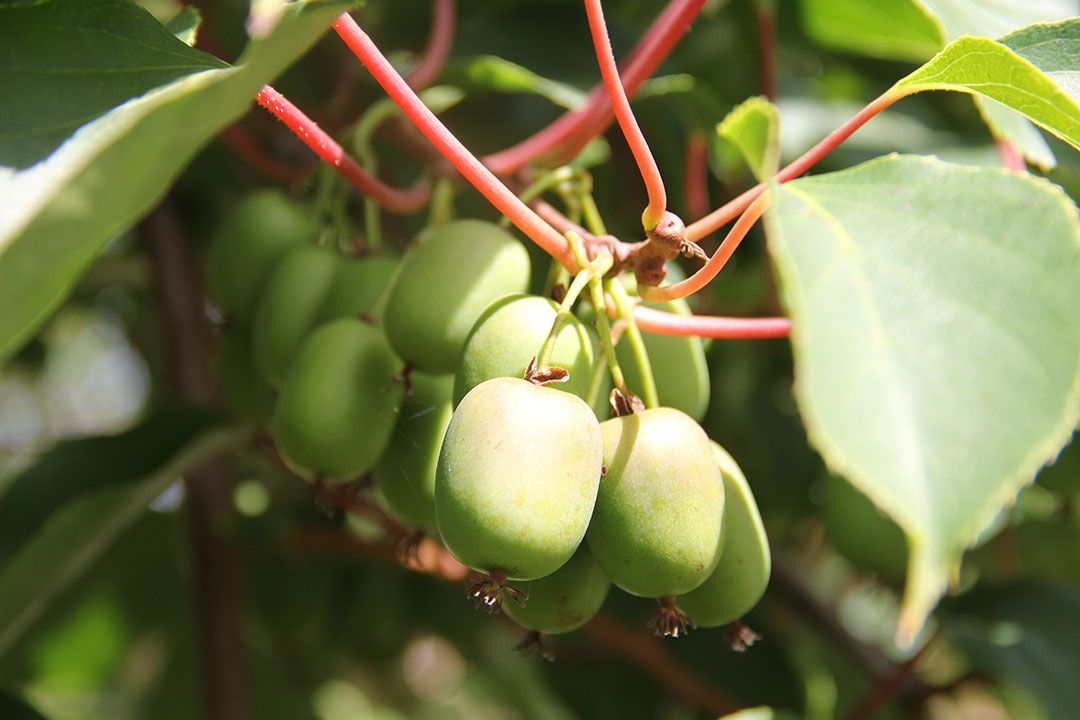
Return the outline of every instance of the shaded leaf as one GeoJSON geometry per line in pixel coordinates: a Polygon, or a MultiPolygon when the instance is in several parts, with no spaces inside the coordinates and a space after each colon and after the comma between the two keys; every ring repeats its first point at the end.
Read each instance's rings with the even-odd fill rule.
{"type": "Polygon", "coordinates": [[[769,246],[784,284],[783,300],[793,323],[797,400],[811,439],[834,472],[844,475],[905,530],[911,551],[899,634],[909,642],[957,570],[961,553],[1069,439],[1080,412],[1080,228],[1075,207],[1056,185],[1004,170],[956,166],[927,158],[891,156],[844,171],[797,180],[778,187],[769,217],[769,246]]]}
{"type": "Polygon", "coordinates": [[[972,593],[948,605],[949,622],[945,626],[950,639],[967,652],[973,667],[1007,685],[1019,685],[1032,694],[1043,707],[1047,720],[1072,720],[1080,715],[1080,687],[1075,680],[1080,674],[1080,625],[1075,621],[1080,612],[1080,592],[1075,585],[1023,582],[1001,586],[988,585],[976,588],[972,593]]]}
{"type": "Polygon", "coordinates": [[[473,87],[481,87],[505,93],[529,93],[538,95],[561,107],[577,110],[585,101],[585,93],[569,85],[543,77],[527,68],[500,57],[489,55],[483,55],[456,61],[449,66],[443,74],[447,81],[473,87]]]}
{"type": "Polygon", "coordinates": [[[198,31],[202,21],[201,13],[198,8],[192,5],[188,5],[183,8],[166,24],[166,28],[176,37],[189,46],[193,47],[197,43],[198,31]]]}
{"type": "Polygon", "coordinates": [[[86,570],[118,535],[144,512],[147,506],[186,471],[229,447],[247,441],[248,429],[224,426],[215,415],[189,408],[166,410],[132,430],[116,436],[90,438],[61,444],[12,482],[16,483],[0,500],[6,523],[2,525],[4,554],[0,570],[0,656],[39,618],[53,598],[86,570]],[[17,515],[21,510],[36,520],[33,526],[17,515]]]}
{"type": "Polygon", "coordinates": [[[734,108],[715,129],[720,137],[729,141],[737,147],[756,178],[760,181],[768,179],[776,174],[779,161],[779,126],[780,120],[778,108],[763,97],[752,97],[734,108]]]}
{"type": "MultiPolygon", "coordinates": [[[[148,211],[192,156],[218,132],[246,112],[257,90],[301,55],[349,3],[332,0],[312,0],[290,4],[275,33],[264,41],[251,44],[238,66],[190,74],[127,102],[79,129],[45,160],[21,172],[0,167],[0,289],[0,363],[24,342],[64,299],[77,278],[110,238],[148,211]]],[[[52,43],[78,43],[79,33],[75,28],[73,38],[54,30],[52,43]]],[[[24,12],[48,12],[49,3],[27,7],[24,12]]],[[[159,25],[159,30],[186,53],[190,51],[159,25]]]]}
{"type": "Polygon", "coordinates": [[[969,0],[913,0],[940,22],[948,40],[966,34],[997,38],[1017,28],[1037,23],[1067,19],[1077,14],[1079,10],[1074,0],[994,0],[990,2],[973,2],[969,0]]]}
{"type": "Polygon", "coordinates": [[[828,47],[878,58],[922,62],[939,50],[944,43],[942,28],[913,0],[862,0],[856,3],[849,0],[801,0],[802,24],[809,35],[817,42],[828,47]]]}

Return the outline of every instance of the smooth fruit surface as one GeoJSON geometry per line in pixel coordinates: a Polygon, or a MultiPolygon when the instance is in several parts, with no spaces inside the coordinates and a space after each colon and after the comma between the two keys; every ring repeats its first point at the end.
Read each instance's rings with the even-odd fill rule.
{"type": "Polygon", "coordinates": [[[403,384],[397,377],[403,365],[392,351],[379,329],[354,319],[341,319],[329,323],[316,330],[301,347],[282,386],[273,417],[273,435],[283,456],[294,465],[316,476],[339,478],[355,477],[371,469],[387,445],[396,422],[403,393],[403,384]]]}
{"type": "MultiPolygon", "coordinates": [[[[458,403],[468,391],[483,381],[497,377],[522,377],[531,358],[535,356],[547,337],[556,316],[557,303],[540,296],[515,294],[498,299],[484,311],[467,338],[454,386],[454,403],[458,403]]],[[[576,317],[571,316],[560,330],[548,364],[565,368],[569,373],[568,381],[550,386],[586,399],[592,379],[594,348],[587,330],[576,317]]]]}
{"type": "Polygon", "coordinates": [[[234,322],[245,323],[250,322],[252,307],[260,287],[275,263],[288,251],[303,244],[315,234],[314,222],[304,210],[278,190],[263,190],[247,196],[225,219],[214,234],[208,250],[206,284],[209,297],[234,322]]]}
{"type": "MultiPolygon", "coordinates": [[[[711,385],[704,347],[700,338],[643,333],[644,342],[649,358],[661,406],[679,409],[699,422],[704,417],[709,405],[711,385]]],[[[616,347],[617,355],[630,390],[640,396],[643,391],[641,377],[628,341],[624,336],[616,347]]],[[[692,315],[689,305],[684,299],[661,303],[645,303],[648,307],[680,315],[692,315]]]]}
{"type": "Polygon", "coordinates": [[[692,418],[672,408],[655,408],[633,415],[611,419],[601,424],[607,474],[603,477],[587,539],[594,556],[614,583],[630,594],[646,597],[663,597],[684,594],[701,584],[711,573],[719,560],[724,503],[723,479],[706,434],[692,418]]]}
{"type": "Polygon", "coordinates": [[[458,220],[446,224],[431,233],[423,243],[409,251],[403,260],[401,271],[388,299],[384,317],[385,330],[395,351],[413,367],[431,374],[451,373],[456,370],[467,335],[483,311],[496,299],[507,294],[524,292],[529,281],[530,265],[527,251],[517,240],[495,224],[476,220],[458,220]]]}
{"type": "Polygon", "coordinates": [[[602,464],[602,444],[599,426],[591,409],[575,396],[512,378],[496,378],[476,386],[459,404],[447,430],[438,462],[435,497],[438,527],[447,547],[464,565],[486,572],[497,571],[512,579],[528,580],[548,576],[571,558],[583,539],[596,500],[602,464]]]}
{"type": "Polygon", "coordinates": [[[723,476],[725,492],[724,527],[725,539],[720,560],[715,570],[702,585],[678,599],[678,605],[699,627],[715,627],[735,621],[751,610],[765,592],[771,574],[771,555],[763,523],[753,494],[741,470],[727,451],[713,441],[712,449],[723,476]]]}
{"type": "Polygon", "coordinates": [[[307,336],[322,323],[339,318],[356,317],[370,312],[388,285],[396,264],[392,258],[380,257],[349,259],[330,249],[307,246],[292,250],[277,264],[259,293],[252,322],[252,356],[261,375],[273,387],[279,386],[288,371],[291,360],[307,336]]]}
{"type": "Polygon", "coordinates": [[[443,438],[452,415],[451,396],[453,384],[452,375],[434,376],[414,372],[410,375],[411,393],[404,398],[397,423],[389,444],[375,468],[376,486],[383,504],[394,516],[412,525],[428,530],[436,529],[434,501],[434,492],[437,461],[443,438]]]}
{"type": "Polygon", "coordinates": [[[589,551],[587,545],[583,543],[568,562],[549,576],[529,582],[513,584],[528,596],[523,604],[511,600],[503,603],[502,610],[513,620],[525,629],[552,634],[566,633],[578,629],[595,616],[602,606],[611,584],[589,551]]]}

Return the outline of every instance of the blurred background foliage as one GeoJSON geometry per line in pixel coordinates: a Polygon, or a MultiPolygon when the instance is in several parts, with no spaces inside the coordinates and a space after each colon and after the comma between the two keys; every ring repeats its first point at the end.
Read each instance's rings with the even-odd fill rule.
{"type": "MultiPolygon", "coordinates": [[[[748,622],[765,638],[743,655],[730,652],[723,631],[702,631],[662,644],[643,628],[651,603],[613,592],[600,622],[554,643],[556,663],[512,653],[522,634],[505,619],[479,613],[465,600],[462,585],[404,570],[360,527],[313,502],[309,492],[254,451],[234,458],[236,518],[227,532],[241,554],[253,717],[326,720],[624,718],[690,719],[758,705],[775,707],[745,717],[829,718],[857,713],[884,683],[899,684],[875,717],[995,718],[1080,717],[1080,530],[1076,510],[1080,481],[1080,448],[1070,446],[966,557],[957,596],[943,604],[919,644],[918,664],[891,641],[906,556],[903,537],[866,499],[829,474],[809,446],[792,397],[791,351],[780,341],[715,342],[708,347],[713,392],[704,427],[738,459],[753,487],[771,537],[778,567],[771,588],[748,622]]],[[[180,485],[176,483],[18,633],[0,641],[0,685],[54,720],[184,719],[199,716],[198,665],[180,485]]],[[[911,69],[911,63],[832,51],[809,34],[798,1],[710,0],[693,29],[633,104],[667,181],[673,210],[688,218],[684,184],[687,138],[698,132],[709,138],[710,202],[713,208],[753,183],[749,172],[711,130],[733,105],[760,91],[756,9],[763,4],[775,9],[783,157],[792,159],[911,69]]],[[[166,356],[151,272],[137,227],[116,238],[40,336],[0,370],[0,477],[9,478],[57,441],[130,429],[168,401],[166,356]]],[[[551,81],[544,93],[572,100],[599,76],[578,0],[461,0],[453,56],[441,80],[464,89],[464,98],[443,116],[467,146],[480,153],[498,150],[546,125],[561,109],[486,56],[502,58],[551,81]]],[[[969,97],[941,92],[916,96],[884,114],[823,162],[820,170],[840,168],[891,151],[926,153],[967,164],[1001,164],[992,139],[969,97]]],[[[275,85],[331,129],[340,129],[382,95],[337,39],[329,36],[275,85]]],[[[196,158],[171,195],[191,239],[202,246],[225,210],[249,191],[275,182],[219,138],[196,158]]],[[[775,313],[778,300],[757,229],[718,280],[692,301],[699,312],[741,314],[775,313]]],[[[611,131],[599,153],[611,160],[592,168],[599,208],[614,233],[632,239],[646,197],[624,143],[611,131]]],[[[395,62],[407,67],[427,41],[428,2],[369,0],[361,11],[365,26],[395,62]]],[[[244,1],[203,0],[203,47],[234,60],[244,43],[244,1]]],[[[659,1],[609,0],[605,4],[617,56],[623,56],[662,6],[659,1]]],[[[310,164],[309,153],[269,117],[253,112],[242,126],[271,156],[294,165],[310,164]]],[[[378,147],[385,176],[404,184],[419,168],[391,139],[378,147]]],[[[1080,172],[1077,155],[1050,139],[1060,163],[1048,176],[1078,197],[1080,172]]],[[[424,219],[384,216],[388,239],[405,244],[424,219]]],[[[466,188],[457,197],[459,214],[495,218],[480,197],[466,188]]],[[[294,195],[312,198],[322,175],[312,171],[289,185],[294,195]]],[[[35,717],[13,699],[0,699],[2,718],[35,717]]],[[[143,1],[162,20],[180,10],[174,0],[143,1]]]]}

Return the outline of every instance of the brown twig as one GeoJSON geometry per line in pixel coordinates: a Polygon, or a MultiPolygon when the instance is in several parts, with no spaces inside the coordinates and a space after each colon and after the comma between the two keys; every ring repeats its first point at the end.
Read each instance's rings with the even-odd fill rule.
{"type": "MultiPolygon", "coordinates": [[[[232,515],[228,466],[219,457],[185,476],[185,509],[192,554],[192,590],[201,658],[204,716],[211,720],[246,720],[250,715],[246,650],[240,629],[243,625],[238,581],[239,571],[236,550],[220,531],[232,515]]],[[[186,400],[200,404],[215,404],[216,388],[209,366],[209,330],[202,313],[201,294],[181,222],[168,197],[143,224],[145,240],[151,255],[169,354],[170,370],[175,388],[186,400]]]]}
{"type": "Polygon", "coordinates": [[[754,11],[758,42],[759,84],[761,94],[770,100],[775,100],[777,89],[777,56],[776,33],[776,5],[775,0],[754,0],[754,11]]]}

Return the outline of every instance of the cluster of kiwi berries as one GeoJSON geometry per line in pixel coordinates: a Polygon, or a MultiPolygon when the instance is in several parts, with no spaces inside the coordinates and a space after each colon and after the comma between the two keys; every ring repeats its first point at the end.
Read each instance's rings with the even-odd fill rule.
{"type": "MultiPolygon", "coordinates": [[[[554,374],[535,367],[535,356],[553,328],[558,306],[546,297],[527,294],[531,265],[525,248],[497,224],[459,219],[423,233],[400,261],[387,255],[352,258],[309,242],[315,231],[307,215],[275,191],[249,196],[223,225],[210,249],[207,283],[211,299],[229,320],[221,348],[223,384],[231,406],[267,422],[282,457],[300,475],[325,481],[350,480],[373,472],[378,500],[392,516],[439,539],[458,560],[485,576],[469,593],[483,608],[499,609],[530,632],[563,633],[578,629],[599,611],[612,583],[632,595],[658,599],[657,632],[677,636],[691,624],[707,627],[731,624],[755,606],[770,575],[770,554],[755,500],[736,462],[698,425],[708,403],[709,379],[702,344],[698,338],[646,336],[662,407],[611,418],[609,373],[596,333],[576,316],[557,330],[546,366],[562,369],[554,374]]],[[[621,342],[616,349],[631,392],[642,382],[630,353],[621,342]]],[[[690,312],[682,300],[664,304],[666,311],[690,312]]]]}

